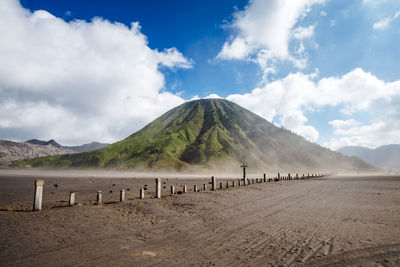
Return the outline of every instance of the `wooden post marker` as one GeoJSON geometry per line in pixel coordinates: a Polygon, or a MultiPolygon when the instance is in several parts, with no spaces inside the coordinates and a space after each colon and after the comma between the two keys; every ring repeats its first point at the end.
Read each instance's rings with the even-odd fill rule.
{"type": "Polygon", "coordinates": [[[197,192],[198,190],[198,189],[197,185],[194,185],[194,192],[197,192]]]}
{"type": "Polygon", "coordinates": [[[144,192],[144,188],[140,188],[140,199],[144,199],[145,196],[144,192]]]}
{"type": "Polygon", "coordinates": [[[232,187],[235,187],[235,181],[232,181],[232,187]]]}
{"type": "Polygon", "coordinates": [[[220,182],[220,189],[223,189],[223,184],[224,183],[220,182]]]}
{"type": "Polygon", "coordinates": [[[156,198],[161,198],[161,178],[157,178],[155,179],[156,183],[156,198]]]}
{"type": "Polygon", "coordinates": [[[207,191],[207,184],[203,184],[203,190],[206,191],[207,191]]]}
{"type": "Polygon", "coordinates": [[[243,177],[244,185],[246,185],[246,167],[248,167],[247,163],[243,163],[240,167],[244,168],[243,169],[243,177]]]}
{"type": "Polygon", "coordinates": [[[212,191],[215,191],[216,189],[216,180],[214,176],[211,177],[212,191]]]}
{"type": "Polygon", "coordinates": [[[96,200],[98,205],[102,204],[102,191],[97,191],[97,199],[96,200]]]}
{"type": "Polygon", "coordinates": [[[266,175],[264,172],[263,177],[263,182],[266,183],[267,182],[266,175]]]}
{"type": "Polygon", "coordinates": [[[174,187],[175,186],[171,186],[171,195],[174,195],[175,192],[174,187]]]}
{"type": "Polygon", "coordinates": [[[238,186],[241,186],[241,181],[242,180],[238,179],[238,186]]]}
{"type": "Polygon", "coordinates": [[[42,206],[43,188],[44,184],[44,180],[35,180],[35,186],[34,197],[33,210],[36,211],[40,211],[42,206]]]}
{"type": "Polygon", "coordinates": [[[296,180],[300,179],[299,178],[298,174],[296,174],[296,180]]]}
{"type": "Polygon", "coordinates": [[[229,188],[229,181],[227,181],[226,184],[226,188],[229,188]]]}
{"type": "Polygon", "coordinates": [[[278,173],[278,182],[280,179],[280,173],[278,173]]]}
{"type": "Polygon", "coordinates": [[[126,199],[126,193],[124,189],[121,189],[120,192],[120,202],[124,202],[126,199]]]}
{"type": "Polygon", "coordinates": [[[73,206],[75,203],[75,192],[70,192],[69,201],[69,206],[73,206]]]}
{"type": "Polygon", "coordinates": [[[288,180],[291,180],[291,176],[289,172],[288,176],[288,180]]]}

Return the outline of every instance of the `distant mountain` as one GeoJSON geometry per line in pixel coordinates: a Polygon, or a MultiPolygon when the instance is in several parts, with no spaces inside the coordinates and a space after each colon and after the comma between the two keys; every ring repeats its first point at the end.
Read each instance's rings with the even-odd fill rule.
{"type": "Polygon", "coordinates": [[[169,111],[139,131],[121,141],[95,151],[77,154],[54,156],[19,162],[16,166],[23,166],[57,168],[122,168],[165,169],[169,170],[202,169],[232,170],[233,166],[236,170],[241,162],[247,162],[251,170],[290,171],[306,172],[316,171],[323,172],[343,170],[348,171],[358,171],[375,170],[371,166],[356,158],[351,158],[309,142],[302,137],[282,128],[278,128],[261,117],[232,102],[221,99],[204,99],[187,102],[169,111]]]}
{"type": "Polygon", "coordinates": [[[376,167],[385,169],[390,170],[400,170],[400,144],[393,144],[391,145],[387,145],[381,146],[375,149],[371,149],[359,146],[347,146],[342,148],[337,151],[345,155],[350,156],[354,156],[359,158],[367,163],[376,167]]]}
{"type": "Polygon", "coordinates": [[[30,140],[26,142],[15,142],[3,140],[0,140],[0,164],[8,164],[14,161],[39,157],[54,155],[67,154],[74,153],[74,151],[64,148],[59,145],[54,145],[55,141],[51,140],[47,142],[36,140],[30,140]]]}
{"type": "Polygon", "coordinates": [[[45,146],[48,145],[52,145],[59,148],[63,147],[59,144],[53,139],[52,139],[48,141],[44,141],[36,139],[32,139],[25,142],[32,144],[45,146]]]}
{"type": "Polygon", "coordinates": [[[8,164],[15,161],[40,157],[55,155],[69,154],[76,153],[92,151],[104,147],[109,144],[94,142],[90,143],[79,146],[62,146],[52,139],[48,141],[44,141],[35,139],[32,139],[25,142],[15,142],[3,140],[0,140],[0,164],[8,164]]]}
{"type": "Polygon", "coordinates": [[[91,142],[91,143],[80,145],[82,146],[63,146],[64,148],[72,150],[77,153],[87,152],[99,149],[104,147],[110,144],[107,143],[91,142]]]}

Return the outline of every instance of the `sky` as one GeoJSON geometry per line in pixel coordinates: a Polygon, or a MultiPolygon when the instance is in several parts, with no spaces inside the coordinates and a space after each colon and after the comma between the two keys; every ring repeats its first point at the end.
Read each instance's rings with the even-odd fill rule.
{"type": "Polygon", "coordinates": [[[383,145],[400,143],[400,17],[400,0],[251,0],[156,1],[24,0],[1,0],[0,8],[0,139],[23,141],[34,138],[44,140],[54,139],[64,145],[78,145],[94,141],[111,143],[122,139],[137,131],[168,110],[187,101],[202,98],[219,97],[233,101],[279,126],[287,128],[311,141],[334,150],[347,145],[354,145],[374,148],[383,145]]]}

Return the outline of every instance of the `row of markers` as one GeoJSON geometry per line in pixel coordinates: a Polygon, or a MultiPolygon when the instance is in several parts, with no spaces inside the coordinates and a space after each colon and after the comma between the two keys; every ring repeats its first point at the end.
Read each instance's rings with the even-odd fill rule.
{"type": "MultiPolygon", "coordinates": [[[[307,174],[307,176],[303,174],[301,177],[297,174],[293,177],[289,172],[288,176],[281,176],[279,172],[276,178],[267,178],[265,173],[263,178],[248,179],[249,178],[237,179],[237,186],[244,186],[252,184],[269,182],[285,180],[300,180],[319,177],[325,176],[322,174],[307,174]]],[[[42,207],[42,200],[43,192],[44,180],[35,180],[35,188],[33,208],[34,211],[40,211],[42,207]]],[[[161,178],[156,178],[156,198],[161,198],[161,178]]],[[[211,190],[213,191],[217,190],[217,186],[216,179],[212,175],[210,183],[212,187],[211,190]]],[[[69,205],[72,206],[75,204],[75,192],[70,192],[69,201],[69,205]]],[[[96,203],[100,205],[103,202],[102,197],[102,191],[98,191],[97,194],[96,203]]],[[[121,189],[120,194],[120,202],[124,202],[126,199],[126,191],[123,189],[121,189]]],[[[235,187],[235,181],[226,181],[226,188],[235,187]]],[[[145,189],[141,187],[139,198],[144,200],[145,196],[145,189]]],[[[182,188],[182,191],[178,192],[179,194],[187,192],[187,187],[185,184],[182,188]]],[[[200,192],[198,185],[194,185],[193,190],[195,192],[200,192]]],[[[175,187],[171,185],[171,195],[175,195],[175,187]]],[[[207,191],[207,184],[203,184],[203,191],[207,191]]],[[[223,182],[220,182],[219,189],[223,189],[223,182]]]]}

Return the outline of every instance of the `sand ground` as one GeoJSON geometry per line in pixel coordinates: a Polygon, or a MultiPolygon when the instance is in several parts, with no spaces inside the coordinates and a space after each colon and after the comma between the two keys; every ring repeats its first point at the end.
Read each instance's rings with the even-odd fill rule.
{"type": "Polygon", "coordinates": [[[222,266],[232,265],[297,266],[400,266],[400,176],[332,176],[307,180],[272,182],[220,190],[196,192],[169,196],[169,186],[174,184],[179,192],[181,185],[186,184],[191,189],[194,184],[201,185],[210,181],[205,178],[174,178],[173,174],[163,180],[165,188],[161,199],[153,198],[155,187],[154,178],[132,178],[90,177],[84,174],[65,178],[61,173],[55,178],[45,177],[44,206],[41,212],[31,212],[34,175],[0,172],[0,266],[120,266],[179,265],[222,266]],[[79,204],[68,208],[68,195],[69,191],[77,191],[76,199],[79,204]],[[97,188],[103,191],[104,205],[94,205],[97,188]],[[120,188],[126,188],[128,201],[122,203],[118,202],[120,188]],[[139,189],[147,184],[145,200],[138,199],[139,189]]]}

